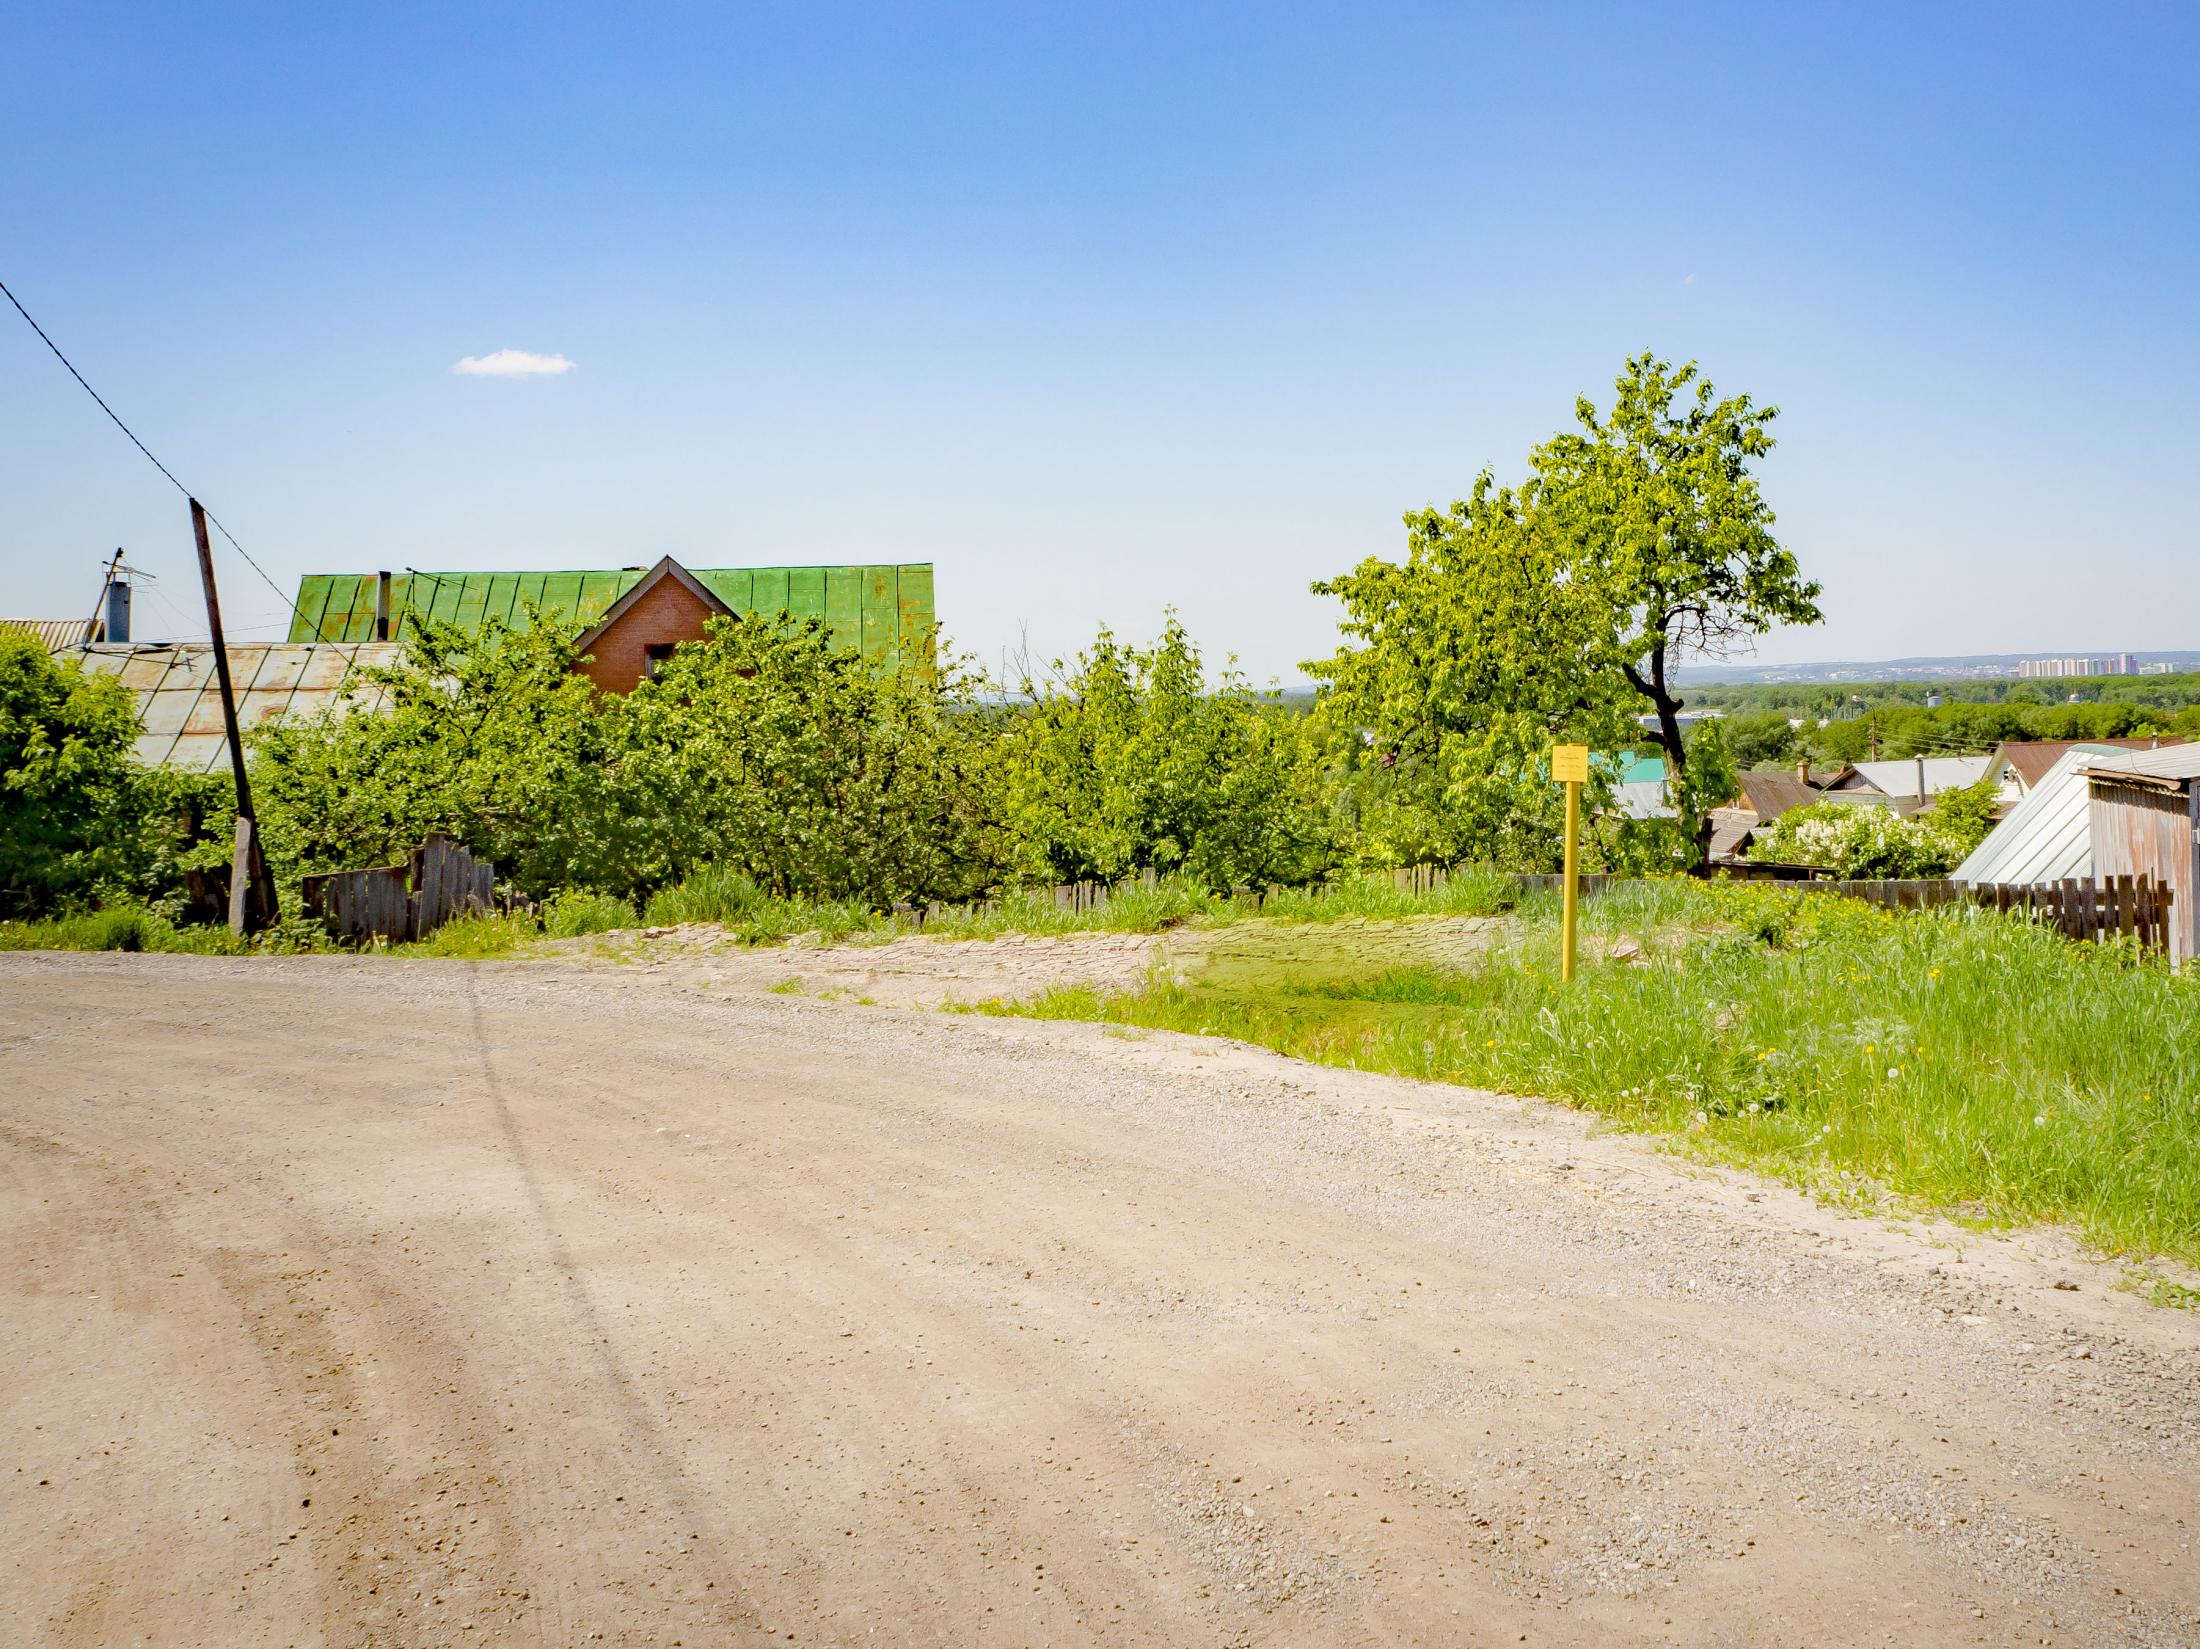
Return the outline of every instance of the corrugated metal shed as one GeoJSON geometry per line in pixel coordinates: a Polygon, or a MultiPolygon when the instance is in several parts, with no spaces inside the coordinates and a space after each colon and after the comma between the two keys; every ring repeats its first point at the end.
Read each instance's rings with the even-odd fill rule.
{"type": "Polygon", "coordinates": [[[2173,965],[2181,967],[2192,961],[2200,945],[2200,784],[2193,773],[2169,774],[2144,770],[2148,763],[2144,759],[2110,768],[2097,764],[2088,768],[2090,830],[2097,873],[2102,878],[2130,876],[2171,892],[2167,948],[2173,965]]]}
{"type": "Polygon", "coordinates": [[[51,653],[76,649],[104,638],[105,628],[103,620],[69,619],[0,619],[0,629],[16,629],[31,632],[51,653]]]}
{"type": "MultiPolygon", "coordinates": [[[[138,701],[140,729],[135,751],[141,761],[199,771],[225,770],[229,759],[212,648],[204,643],[181,644],[94,644],[79,655],[87,672],[118,676],[138,701]]],[[[328,709],[379,709],[384,689],[357,677],[360,669],[395,662],[398,643],[230,645],[227,650],[241,728],[247,731],[269,720],[285,716],[313,717],[328,709]]]]}
{"type": "MultiPolygon", "coordinates": [[[[1992,758],[1986,755],[1923,758],[1924,798],[1976,783],[1987,774],[1992,758]]],[[[1855,764],[1855,770],[1886,796],[1920,798],[1918,758],[1870,761],[1855,764]]]]}
{"type": "Polygon", "coordinates": [[[2187,742],[2178,735],[2153,735],[2138,737],[2109,738],[2079,743],[2068,741],[2004,741],[1988,759],[2006,795],[2013,798],[2034,788],[2062,756],[2076,747],[2091,750],[2148,750],[2177,746],[2187,742]]]}
{"type": "Polygon", "coordinates": [[[2200,745],[2183,745],[2138,751],[2120,750],[2107,745],[2078,744],[2065,751],[2007,816],[1951,875],[1960,883],[2031,885],[2070,878],[2090,879],[2094,874],[2087,768],[2112,769],[2175,776],[2200,775],[2200,745]]]}
{"type": "MultiPolygon", "coordinates": [[[[923,564],[687,569],[736,613],[789,614],[824,619],[837,641],[884,663],[916,655],[935,621],[932,565],[923,564]]],[[[524,628],[528,606],[570,622],[592,625],[649,569],[549,572],[427,572],[392,575],[392,615],[409,603],[442,621],[473,629],[494,618],[524,628]]],[[[377,574],[308,575],[301,579],[289,641],[372,642],[377,595],[377,574]]]]}

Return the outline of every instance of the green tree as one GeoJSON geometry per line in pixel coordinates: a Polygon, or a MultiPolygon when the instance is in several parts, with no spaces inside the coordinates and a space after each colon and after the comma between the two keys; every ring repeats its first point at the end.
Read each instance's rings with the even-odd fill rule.
{"type": "Polygon", "coordinates": [[[0,629],[0,916],[33,915],[110,896],[156,899],[177,892],[184,869],[205,856],[193,852],[200,822],[210,812],[220,812],[227,782],[139,766],[132,756],[138,717],[130,694],[115,677],[87,674],[75,660],[57,661],[32,635],[0,629]]]}
{"type": "MultiPolygon", "coordinates": [[[[1322,687],[1321,712],[1343,735],[1364,738],[1371,762],[1389,779],[1363,806],[1364,845],[1393,862],[1475,859],[1539,869],[1554,861],[1563,813],[1558,791],[1547,779],[1550,744],[1575,738],[1607,751],[1628,744],[1637,730],[1626,714],[1623,681],[1593,667],[1581,640],[1595,622],[1581,611],[1585,591],[1563,577],[1554,537],[1538,531],[1528,499],[1484,473],[1466,499],[1406,516],[1407,554],[1402,564],[1371,557],[1351,571],[1312,587],[1341,601],[1346,644],[1333,656],[1303,666],[1322,687]]],[[[1591,787],[1601,795],[1608,783],[1600,768],[1591,787]]]]}
{"type": "Polygon", "coordinates": [[[595,769],[607,755],[593,687],[573,672],[572,632],[533,616],[525,629],[492,622],[475,634],[410,611],[404,616],[405,649],[394,665],[363,672],[352,699],[317,718],[271,721],[249,736],[256,810],[279,889],[294,897],[299,874],[398,862],[430,832],[441,832],[495,863],[500,873],[539,895],[560,880],[571,849],[558,839],[559,807],[575,776],[595,769]]]}
{"type": "Polygon", "coordinates": [[[1307,719],[1252,689],[1232,668],[1210,689],[1197,648],[1173,613],[1151,649],[1123,644],[1103,627],[1091,649],[1019,686],[1028,706],[1004,722],[1002,760],[1016,870],[1036,878],[1112,880],[1143,869],[1189,874],[1215,888],[1304,880],[1328,865],[1328,846],[1320,753],[1307,719]]]}
{"type": "Polygon", "coordinates": [[[1779,624],[1817,622],[1817,590],[1772,536],[1773,518],[1749,466],[1770,450],[1773,409],[1758,409],[1747,395],[1721,399],[1691,364],[1676,370],[1646,354],[1628,362],[1609,418],[1578,401],[1579,427],[1533,449],[1527,481],[1515,492],[1484,471],[1467,500],[1407,516],[1408,552],[1403,564],[1374,558],[1314,589],[1342,601],[1345,647],[1305,667],[1325,686],[1325,711],[1362,730],[1419,784],[1434,834],[1449,847],[1500,857],[1507,846],[1529,845],[1546,857],[1556,809],[1539,765],[1550,741],[1571,737],[1610,751],[1642,735],[1662,753],[1699,862],[1707,845],[1712,786],[1691,783],[1674,669],[1686,657],[1724,657],[1779,624]]]}
{"type": "Polygon", "coordinates": [[[1805,752],[1804,739],[1785,714],[1746,713],[1724,717],[1722,721],[1728,748],[1738,771],[1791,767],[1805,752]]]}
{"type": "Polygon", "coordinates": [[[655,677],[624,697],[598,699],[605,758],[571,778],[537,826],[546,878],[636,896],[709,866],[745,875],[770,894],[870,901],[967,897],[998,878],[1001,857],[992,714],[976,706],[978,684],[950,660],[888,668],[836,643],[820,620],[751,616],[715,620],[706,643],[682,645],[655,677]]]}
{"type": "MultiPolygon", "coordinates": [[[[1550,539],[1558,577],[1583,597],[1570,605],[1581,626],[1573,637],[1589,670],[1620,676],[1647,712],[1650,740],[1664,752],[1679,804],[1698,800],[1687,781],[1688,749],[1682,734],[1675,666],[1689,658],[1729,658],[1778,625],[1817,623],[1819,585],[1803,578],[1795,558],[1772,535],[1775,518],[1750,467],[1771,451],[1774,408],[1758,408],[1747,394],[1721,398],[1692,362],[1676,369],[1646,353],[1627,362],[1608,418],[1585,397],[1576,403],[1578,430],[1558,435],[1531,453],[1529,494],[1538,532],[1550,539]]],[[[1699,813],[1683,813],[1707,843],[1710,822],[1699,813]]]]}

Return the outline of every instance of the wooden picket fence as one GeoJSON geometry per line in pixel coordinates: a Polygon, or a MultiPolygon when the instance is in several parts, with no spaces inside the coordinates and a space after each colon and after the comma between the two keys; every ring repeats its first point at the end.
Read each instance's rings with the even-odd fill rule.
{"type": "Polygon", "coordinates": [[[307,914],[320,917],[338,938],[361,944],[375,939],[397,942],[422,939],[457,915],[485,913],[494,907],[493,867],[439,833],[430,835],[403,865],[327,873],[303,878],[302,903],[307,914]]]}

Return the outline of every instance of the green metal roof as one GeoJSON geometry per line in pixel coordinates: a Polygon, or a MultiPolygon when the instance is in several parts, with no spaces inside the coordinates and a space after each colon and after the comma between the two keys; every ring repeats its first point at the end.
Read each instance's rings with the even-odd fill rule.
{"type": "Polygon", "coordinates": [[[1660,782],[1667,776],[1663,755],[1655,752],[1640,752],[1630,749],[1602,759],[1609,763],[1615,782],[1623,784],[1660,782]]]}
{"type": "MultiPolygon", "coordinates": [[[[703,569],[688,570],[735,612],[823,618],[837,642],[888,664],[918,654],[935,620],[932,564],[703,569]]],[[[410,603],[442,622],[476,629],[497,618],[515,629],[527,626],[529,605],[547,617],[590,626],[649,569],[640,567],[611,570],[546,572],[422,572],[392,576],[392,618],[410,603]]],[[[288,639],[293,642],[373,640],[377,574],[308,574],[302,578],[288,639]]]]}

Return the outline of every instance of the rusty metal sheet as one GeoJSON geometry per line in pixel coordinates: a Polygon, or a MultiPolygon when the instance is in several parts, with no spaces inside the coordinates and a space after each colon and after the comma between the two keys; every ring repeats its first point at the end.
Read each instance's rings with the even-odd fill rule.
{"type": "MultiPolygon", "coordinates": [[[[210,646],[195,644],[96,645],[82,655],[87,671],[117,676],[136,700],[140,730],[135,750],[142,761],[205,771],[227,766],[226,737],[210,646]]],[[[280,717],[315,717],[328,708],[342,712],[379,706],[386,690],[357,679],[360,668],[394,663],[402,648],[398,643],[239,644],[228,649],[240,725],[247,729],[280,717]]]]}
{"type": "Polygon", "coordinates": [[[103,639],[105,634],[104,620],[68,619],[0,619],[0,629],[19,630],[29,633],[50,652],[72,651],[103,639]]]}

